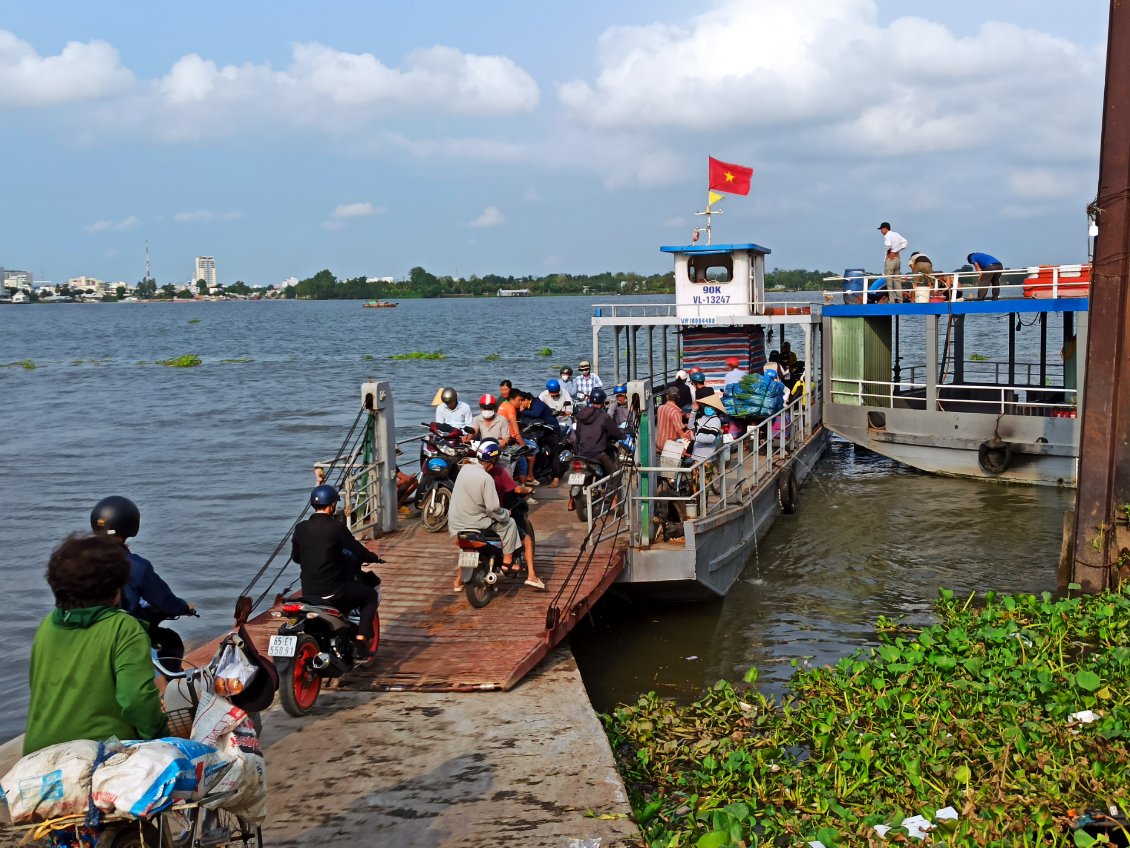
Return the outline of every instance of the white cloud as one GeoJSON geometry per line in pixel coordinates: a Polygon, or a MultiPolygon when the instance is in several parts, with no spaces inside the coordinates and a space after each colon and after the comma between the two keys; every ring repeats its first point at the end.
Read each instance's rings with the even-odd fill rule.
{"type": "Polygon", "coordinates": [[[339,204],[333,214],[333,218],[338,219],[370,216],[379,212],[384,213],[385,207],[375,208],[371,202],[356,202],[358,203],[339,204]]]}
{"type": "Polygon", "coordinates": [[[477,218],[467,224],[467,226],[475,228],[484,228],[497,226],[503,223],[505,219],[500,210],[493,206],[488,206],[484,210],[477,218]]]}
{"type": "Polygon", "coordinates": [[[99,220],[83,228],[90,233],[100,233],[114,231],[122,231],[134,229],[142,223],[141,219],[136,216],[131,215],[126,218],[116,222],[112,220],[108,219],[99,220]]]}
{"type": "Polygon", "coordinates": [[[671,129],[699,135],[742,128],[745,141],[728,141],[753,164],[754,150],[782,148],[867,156],[974,149],[1010,143],[1020,150],[1079,157],[1090,152],[1095,130],[1091,97],[1101,97],[1103,58],[1098,50],[1086,51],[1061,38],[1008,24],[988,22],[973,36],[960,37],[938,23],[908,16],[880,24],[876,0],[792,0],[731,0],[683,24],[609,28],[599,39],[599,72],[593,81],[572,80],[559,87],[559,98],[576,120],[603,130],[671,129]]]}
{"type": "Polygon", "coordinates": [[[118,51],[106,42],[95,40],[85,43],[69,41],[58,55],[41,57],[34,48],[8,31],[0,30],[0,106],[47,106],[71,101],[92,100],[126,92],[135,84],[133,74],[121,65],[118,51]]]}
{"type": "Polygon", "coordinates": [[[246,219],[246,213],[239,211],[217,212],[210,210],[195,210],[192,211],[174,213],[173,220],[178,223],[204,223],[220,221],[225,222],[246,219]]]}
{"type": "Polygon", "coordinates": [[[1013,172],[1009,178],[1009,188],[1015,197],[1026,200],[1046,200],[1076,197],[1086,194],[1087,188],[1079,177],[1046,168],[1033,168],[1013,172]]]}

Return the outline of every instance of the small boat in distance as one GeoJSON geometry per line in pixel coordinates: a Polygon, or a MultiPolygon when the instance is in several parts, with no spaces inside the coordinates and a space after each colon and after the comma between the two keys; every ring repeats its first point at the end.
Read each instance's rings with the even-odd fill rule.
{"type": "Polygon", "coordinates": [[[383,301],[371,300],[361,305],[365,308],[390,308],[398,306],[398,303],[389,301],[383,301]]]}

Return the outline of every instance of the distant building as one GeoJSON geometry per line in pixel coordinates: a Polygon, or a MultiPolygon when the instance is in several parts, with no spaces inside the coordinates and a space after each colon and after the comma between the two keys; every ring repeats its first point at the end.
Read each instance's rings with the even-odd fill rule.
{"type": "Polygon", "coordinates": [[[34,280],[34,276],[31,272],[27,271],[11,269],[0,269],[0,283],[2,287],[20,289],[32,289],[34,280]]]}
{"type": "Polygon", "coordinates": [[[216,286],[216,270],[214,258],[206,256],[198,256],[195,260],[195,275],[193,278],[193,285],[202,278],[208,286],[209,290],[216,286]]]}
{"type": "Polygon", "coordinates": [[[397,282],[394,276],[381,276],[379,277],[367,277],[365,282],[372,283],[383,283],[392,284],[397,282]]]}
{"type": "Polygon", "coordinates": [[[105,282],[96,278],[92,278],[84,276],[68,279],[66,284],[70,289],[85,292],[90,292],[100,296],[107,293],[107,286],[105,282]]]}

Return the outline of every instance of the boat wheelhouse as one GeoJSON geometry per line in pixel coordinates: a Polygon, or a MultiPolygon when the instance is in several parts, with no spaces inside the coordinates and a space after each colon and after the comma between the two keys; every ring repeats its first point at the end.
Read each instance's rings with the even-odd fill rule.
{"type": "Polygon", "coordinates": [[[1081,396],[1086,351],[1089,266],[1040,266],[1004,271],[998,299],[978,299],[977,273],[957,274],[942,288],[918,287],[912,303],[876,302],[876,278],[852,272],[842,277],[844,292],[826,296],[823,311],[825,346],[824,423],[832,432],[858,445],[926,472],[1026,484],[1076,486],[1081,396]]]}

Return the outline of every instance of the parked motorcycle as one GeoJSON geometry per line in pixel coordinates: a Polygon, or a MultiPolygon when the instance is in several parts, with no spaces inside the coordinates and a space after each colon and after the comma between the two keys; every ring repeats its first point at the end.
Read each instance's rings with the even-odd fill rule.
{"type": "MultiPolygon", "coordinates": [[[[588,520],[589,501],[585,494],[585,489],[595,482],[605,477],[605,471],[599,461],[573,455],[569,465],[569,473],[566,481],[569,487],[568,509],[575,511],[579,521],[584,522],[588,520]]],[[[623,432],[623,437],[609,448],[615,451],[615,459],[618,466],[630,465],[634,461],[635,439],[635,430],[626,424],[621,424],[620,428],[623,432]]],[[[592,499],[596,501],[603,497],[603,486],[592,489],[592,499]]]]}
{"type": "MultiPolygon", "coordinates": [[[[283,708],[290,716],[301,717],[311,711],[319,694],[323,680],[341,677],[359,664],[354,648],[359,625],[358,611],[341,611],[321,600],[296,596],[283,601],[279,610],[271,612],[274,617],[285,618],[276,635],[271,636],[267,654],[275,660],[280,679],[279,694],[283,708]]],[[[378,611],[373,618],[373,637],[368,646],[371,657],[375,655],[379,644],[380,624],[378,611]]]]}
{"type": "MultiPolygon", "coordinates": [[[[457,537],[457,544],[460,549],[457,562],[466,597],[471,606],[476,609],[485,607],[503,587],[523,582],[528,574],[523,547],[514,552],[511,571],[505,571],[502,566],[502,541],[493,530],[471,530],[460,532],[457,537]]],[[[522,533],[533,537],[534,529],[528,514],[528,506],[524,498],[519,497],[511,506],[511,515],[518,524],[522,533]]]]}
{"type": "Polygon", "coordinates": [[[534,440],[538,447],[534,467],[537,478],[542,482],[547,482],[553,479],[560,479],[565,473],[573,456],[567,436],[563,436],[559,427],[540,420],[520,422],[520,426],[523,436],[534,440]]]}
{"type": "Polygon", "coordinates": [[[429,433],[421,443],[420,464],[420,478],[416,493],[416,501],[424,528],[430,532],[439,532],[446,528],[451,495],[461,460],[469,455],[471,448],[462,443],[463,431],[438,422],[424,423],[420,425],[428,428],[429,433]]]}

